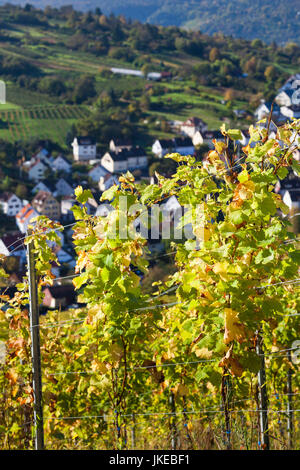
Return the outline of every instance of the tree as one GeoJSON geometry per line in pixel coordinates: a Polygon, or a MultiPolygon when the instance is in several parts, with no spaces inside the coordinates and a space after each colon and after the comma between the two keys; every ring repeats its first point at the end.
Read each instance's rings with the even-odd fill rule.
{"type": "Polygon", "coordinates": [[[28,191],[27,187],[23,184],[19,183],[16,187],[15,194],[21,199],[26,199],[28,196],[28,191]]]}
{"type": "Polygon", "coordinates": [[[272,65],[271,65],[265,68],[264,75],[265,77],[268,82],[274,82],[278,77],[278,71],[276,67],[272,65]]]}
{"type": "Polygon", "coordinates": [[[210,62],[214,62],[220,58],[220,54],[219,50],[215,47],[214,47],[210,50],[209,54],[209,58],[210,62]]]}
{"type": "Polygon", "coordinates": [[[95,81],[94,77],[88,76],[83,76],[76,85],[74,89],[73,95],[73,99],[75,103],[80,104],[87,100],[88,98],[96,96],[95,81]]]}

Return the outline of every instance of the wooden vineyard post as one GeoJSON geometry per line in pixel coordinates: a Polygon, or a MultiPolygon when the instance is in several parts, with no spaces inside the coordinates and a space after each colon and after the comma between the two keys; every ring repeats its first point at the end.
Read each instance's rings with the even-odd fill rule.
{"type": "Polygon", "coordinates": [[[43,410],[42,401],[41,363],[40,352],[40,339],[39,320],[38,297],[37,282],[35,268],[35,264],[33,248],[33,240],[28,244],[27,253],[29,288],[29,306],[30,322],[31,344],[32,367],[34,402],[34,415],[35,437],[35,450],[44,450],[43,410]]]}
{"type": "Polygon", "coordinates": [[[265,359],[263,349],[263,340],[261,336],[257,333],[257,338],[256,351],[261,361],[261,365],[260,369],[258,373],[258,389],[259,421],[260,444],[260,448],[264,450],[269,450],[270,446],[268,426],[268,400],[266,384],[265,359]]]}
{"type": "MultiPolygon", "coordinates": [[[[287,422],[288,444],[290,451],[293,447],[293,403],[292,396],[293,392],[292,385],[292,372],[291,368],[289,368],[287,374],[287,399],[288,397],[287,410],[288,415],[287,422]]],[[[292,352],[288,351],[288,359],[290,363],[291,361],[291,353],[292,352]]]]}
{"type": "Polygon", "coordinates": [[[171,446],[172,450],[176,450],[177,446],[177,435],[176,416],[176,412],[175,397],[173,392],[171,391],[170,395],[169,396],[169,401],[171,409],[172,414],[171,417],[171,446]]]}
{"type": "Polygon", "coordinates": [[[226,368],[224,370],[222,378],[221,390],[222,402],[224,412],[225,420],[225,440],[226,450],[232,450],[231,439],[230,419],[229,410],[229,387],[230,389],[228,377],[229,379],[229,376],[226,368]]]}

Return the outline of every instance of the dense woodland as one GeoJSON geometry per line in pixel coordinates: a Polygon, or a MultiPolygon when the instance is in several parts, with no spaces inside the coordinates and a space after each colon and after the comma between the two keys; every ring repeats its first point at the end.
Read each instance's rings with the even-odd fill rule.
{"type": "MultiPolygon", "coordinates": [[[[288,2],[281,0],[255,0],[251,2],[244,0],[162,0],[113,0],[109,2],[105,0],[74,0],[72,3],[75,9],[86,11],[100,7],[105,14],[123,15],[131,19],[165,26],[174,25],[202,31],[208,34],[221,32],[226,35],[249,39],[259,38],[269,43],[273,41],[282,44],[293,41],[299,43],[299,24],[300,18],[299,14],[300,6],[299,0],[288,2]]],[[[45,7],[49,4],[48,0],[32,0],[32,4],[38,7],[45,7]]],[[[66,0],[59,0],[54,4],[59,7],[71,3],[66,0]]],[[[21,3],[17,0],[12,0],[12,3],[21,3]]],[[[1,0],[0,4],[4,4],[6,0],[1,0]]]]}

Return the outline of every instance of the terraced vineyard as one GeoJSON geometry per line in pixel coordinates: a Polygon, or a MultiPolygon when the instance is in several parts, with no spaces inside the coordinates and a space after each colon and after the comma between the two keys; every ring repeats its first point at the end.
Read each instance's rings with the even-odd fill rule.
{"type": "Polygon", "coordinates": [[[35,105],[37,106],[14,108],[7,108],[0,112],[0,117],[2,124],[0,131],[0,138],[7,140],[11,142],[35,138],[48,139],[55,141],[64,146],[67,133],[70,129],[70,126],[78,120],[86,117],[89,113],[88,107],[76,105],[35,105]]]}

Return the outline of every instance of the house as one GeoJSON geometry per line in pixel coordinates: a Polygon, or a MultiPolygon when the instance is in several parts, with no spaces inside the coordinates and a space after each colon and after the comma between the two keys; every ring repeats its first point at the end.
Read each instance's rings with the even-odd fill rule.
{"type": "Polygon", "coordinates": [[[174,139],[175,143],[175,152],[176,152],[182,155],[193,155],[195,150],[194,147],[192,140],[190,137],[178,137],[174,139]]]}
{"type": "Polygon", "coordinates": [[[281,107],[281,106],[288,107],[292,106],[294,104],[293,101],[293,96],[296,92],[296,90],[291,88],[292,89],[286,89],[279,92],[275,98],[275,101],[277,105],[281,107]]]}
{"type": "Polygon", "coordinates": [[[41,161],[47,165],[52,162],[52,158],[47,150],[43,148],[41,148],[31,157],[32,162],[40,160],[41,161]]]}
{"type": "Polygon", "coordinates": [[[204,139],[203,136],[200,131],[197,131],[192,138],[192,142],[194,146],[195,147],[201,145],[204,143],[204,139]]]}
{"type": "Polygon", "coordinates": [[[11,256],[18,257],[22,263],[26,263],[26,251],[24,243],[24,234],[20,232],[15,232],[15,233],[3,235],[0,240],[0,254],[7,256],[11,256]]]}
{"type": "Polygon", "coordinates": [[[297,236],[300,232],[300,188],[296,189],[288,189],[283,192],[283,194],[282,198],[284,203],[288,206],[290,211],[288,216],[287,217],[290,221],[292,225],[292,230],[297,236]]]}
{"type": "Polygon", "coordinates": [[[125,149],[127,150],[131,150],[133,146],[131,142],[127,140],[123,139],[117,139],[115,138],[111,140],[109,144],[109,150],[115,152],[117,152],[125,149]]]}
{"type": "Polygon", "coordinates": [[[162,158],[165,155],[169,153],[173,153],[176,151],[175,148],[175,144],[174,139],[158,139],[153,143],[152,147],[152,151],[154,155],[158,158],[162,158]]]}
{"type": "Polygon", "coordinates": [[[76,299],[76,295],[75,290],[73,285],[70,284],[66,285],[56,285],[48,287],[43,291],[44,295],[43,301],[43,305],[46,307],[55,309],[61,307],[66,307],[72,305],[76,299]]]}
{"type": "Polygon", "coordinates": [[[39,191],[35,196],[33,200],[32,199],[32,204],[33,208],[37,211],[39,215],[44,215],[51,219],[55,220],[59,220],[60,216],[60,205],[58,201],[49,193],[45,191],[39,191]]]}
{"type": "Polygon", "coordinates": [[[51,166],[54,171],[61,172],[70,173],[71,171],[71,164],[62,156],[60,155],[56,157],[52,163],[51,166]]]}
{"type": "Polygon", "coordinates": [[[99,181],[100,177],[103,177],[107,175],[108,174],[108,170],[107,170],[101,165],[97,165],[89,171],[88,176],[95,182],[99,181]]]}
{"type": "Polygon", "coordinates": [[[60,178],[55,185],[55,191],[53,194],[53,196],[57,197],[58,196],[65,196],[72,195],[74,191],[70,184],[63,178],[60,178]]]}
{"type": "Polygon", "coordinates": [[[149,72],[147,75],[147,80],[150,80],[157,81],[161,80],[162,76],[162,74],[158,72],[149,72]]]}
{"type": "Polygon", "coordinates": [[[96,211],[95,216],[105,217],[109,216],[107,215],[114,210],[115,210],[114,207],[109,204],[105,203],[99,205],[96,211]]]}
{"type": "Polygon", "coordinates": [[[0,205],[4,214],[11,217],[12,216],[16,216],[18,212],[22,209],[23,205],[22,202],[19,197],[17,197],[14,193],[10,192],[5,192],[0,195],[0,205]]]}
{"type": "Polygon", "coordinates": [[[43,180],[38,182],[34,187],[31,192],[34,194],[38,193],[40,191],[45,191],[51,193],[49,194],[53,194],[55,191],[55,185],[47,179],[48,180],[43,180]]]}
{"type": "Polygon", "coordinates": [[[106,176],[102,177],[100,177],[98,184],[99,189],[103,192],[105,191],[115,184],[116,185],[120,185],[119,180],[117,176],[109,173],[106,176]]]}
{"type": "Polygon", "coordinates": [[[233,111],[236,117],[239,118],[244,118],[246,116],[247,112],[243,109],[234,109],[233,111]]]}
{"type": "Polygon", "coordinates": [[[289,77],[279,91],[285,91],[291,89],[295,90],[300,87],[300,74],[298,73],[299,74],[295,74],[289,77]]]}
{"type": "Polygon", "coordinates": [[[300,106],[298,105],[292,105],[289,107],[285,106],[281,106],[280,110],[282,115],[290,119],[290,120],[295,119],[299,119],[300,117],[300,106]]]}
{"type": "Polygon", "coordinates": [[[46,170],[50,167],[49,166],[40,160],[35,160],[33,161],[24,163],[24,169],[27,170],[29,180],[36,181],[36,182],[41,180],[44,179],[46,170]]]}
{"type": "Polygon", "coordinates": [[[33,219],[39,215],[37,211],[28,203],[20,210],[16,216],[16,223],[19,229],[22,233],[26,233],[29,226],[32,220],[33,219]]]}
{"type": "Polygon", "coordinates": [[[72,145],[73,149],[73,156],[75,161],[87,161],[91,160],[96,159],[97,153],[96,147],[96,143],[94,139],[90,137],[86,136],[87,137],[75,137],[71,145],[72,145]]]}
{"type": "Polygon", "coordinates": [[[112,174],[115,173],[125,172],[128,170],[142,169],[147,168],[148,164],[148,159],[146,155],[144,150],[140,147],[134,147],[129,150],[125,149],[115,152],[110,151],[105,153],[101,160],[101,164],[106,170],[112,174]]]}
{"type": "Polygon", "coordinates": [[[197,131],[204,132],[207,130],[207,125],[202,119],[195,117],[191,117],[181,124],[181,132],[185,135],[191,137],[189,138],[193,138],[193,137],[197,131]]]}
{"type": "MultiPolygon", "coordinates": [[[[265,118],[268,118],[271,112],[272,107],[272,103],[263,101],[261,103],[256,110],[255,109],[254,115],[257,121],[259,121],[265,118]]],[[[278,104],[274,103],[273,108],[272,118],[275,122],[276,121],[280,118],[280,108],[278,104]]]]}
{"type": "Polygon", "coordinates": [[[61,203],[61,215],[64,221],[69,222],[74,220],[74,216],[72,211],[71,209],[76,203],[77,202],[75,197],[72,195],[70,196],[66,196],[62,198],[61,203]]]}

